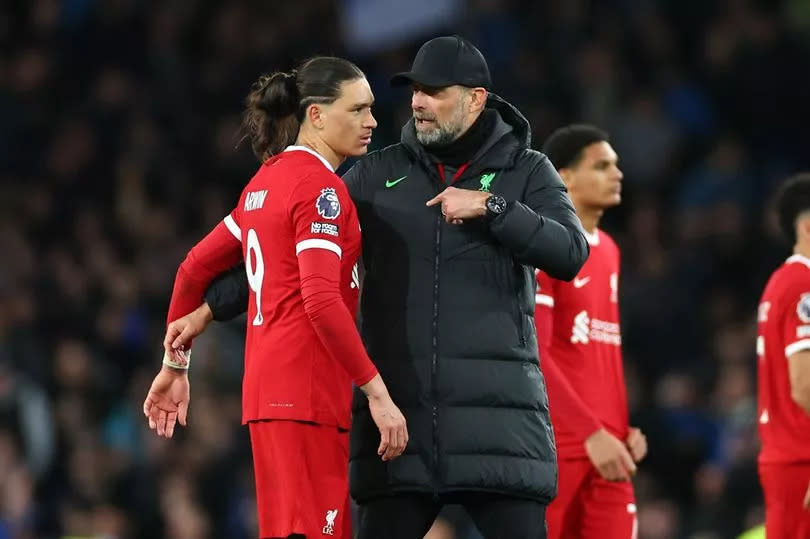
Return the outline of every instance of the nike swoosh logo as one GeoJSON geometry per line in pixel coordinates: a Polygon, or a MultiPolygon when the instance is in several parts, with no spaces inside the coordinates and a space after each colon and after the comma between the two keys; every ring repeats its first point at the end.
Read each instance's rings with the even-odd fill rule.
{"type": "Polygon", "coordinates": [[[394,180],[387,180],[385,184],[385,188],[390,188],[396,185],[402,181],[406,178],[407,178],[407,175],[394,180]]]}
{"type": "Polygon", "coordinates": [[[589,277],[580,278],[582,279],[575,278],[573,282],[573,286],[576,288],[581,288],[587,284],[591,279],[590,275],[589,277]]]}

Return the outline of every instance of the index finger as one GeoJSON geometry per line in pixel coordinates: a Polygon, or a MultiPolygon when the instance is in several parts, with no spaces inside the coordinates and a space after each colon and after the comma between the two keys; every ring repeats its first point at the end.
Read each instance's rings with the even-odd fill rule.
{"type": "Polygon", "coordinates": [[[635,463],[632,457],[629,453],[625,455],[622,455],[622,460],[623,468],[627,470],[627,472],[630,476],[634,476],[637,470],[635,463]]]}
{"type": "Polygon", "coordinates": [[[426,202],[426,206],[433,206],[442,202],[444,193],[443,192],[426,202]]]}
{"type": "Polygon", "coordinates": [[[176,338],[173,342],[172,345],[173,350],[177,351],[184,350],[190,338],[192,338],[190,326],[186,326],[180,334],[176,338]]]}
{"type": "Polygon", "coordinates": [[[171,351],[171,347],[172,343],[181,332],[177,327],[177,323],[173,322],[167,327],[166,333],[163,344],[166,351],[171,351]]]}

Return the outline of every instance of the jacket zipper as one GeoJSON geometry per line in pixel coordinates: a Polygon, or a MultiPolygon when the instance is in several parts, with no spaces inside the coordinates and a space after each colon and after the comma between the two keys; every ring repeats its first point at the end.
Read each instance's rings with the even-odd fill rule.
{"type": "Polygon", "coordinates": [[[434,251],[433,313],[432,330],[432,366],[431,375],[432,419],[433,448],[432,446],[434,493],[434,499],[438,499],[439,489],[438,421],[438,389],[437,385],[438,363],[439,288],[440,244],[441,240],[442,218],[439,214],[436,221],[436,229],[434,251]]]}

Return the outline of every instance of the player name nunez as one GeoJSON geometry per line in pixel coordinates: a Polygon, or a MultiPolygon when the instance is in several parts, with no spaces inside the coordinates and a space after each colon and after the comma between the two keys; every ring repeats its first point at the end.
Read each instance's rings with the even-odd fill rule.
{"type": "Polygon", "coordinates": [[[244,211],[246,212],[262,208],[267,194],[267,190],[259,190],[261,191],[248,192],[245,197],[244,207],[244,211]]]}

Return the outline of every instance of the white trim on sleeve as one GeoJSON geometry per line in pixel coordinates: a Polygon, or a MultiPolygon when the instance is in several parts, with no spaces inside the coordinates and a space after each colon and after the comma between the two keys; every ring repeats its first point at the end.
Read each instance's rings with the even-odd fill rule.
{"type": "Polygon", "coordinates": [[[544,305],[550,307],[554,307],[555,302],[553,297],[548,295],[540,294],[536,294],[535,299],[536,297],[536,304],[540,305],[544,305]]]}
{"type": "Polygon", "coordinates": [[[296,246],[296,255],[298,255],[305,250],[315,248],[323,249],[331,251],[337,254],[339,258],[342,258],[342,250],[336,243],[323,239],[314,238],[301,241],[296,246]]]}
{"type": "Polygon", "coordinates": [[[229,214],[222,220],[230,232],[234,235],[237,240],[241,242],[241,230],[231,215],[229,214]]]}
{"type": "Polygon", "coordinates": [[[803,339],[787,346],[785,349],[785,354],[786,358],[800,351],[810,350],[810,339],[803,339]]]}

